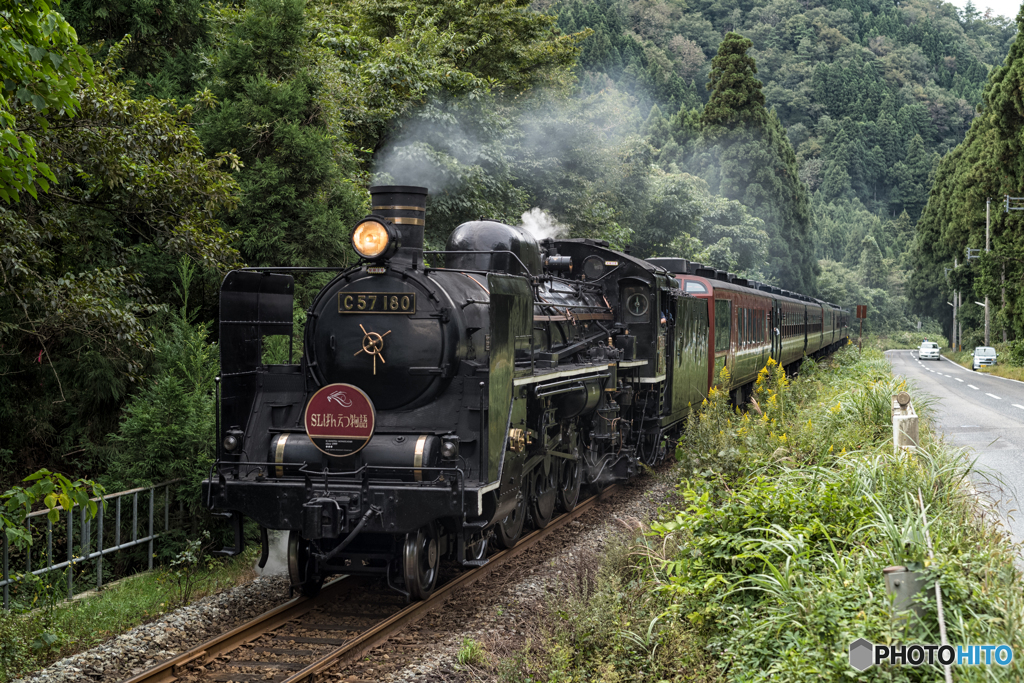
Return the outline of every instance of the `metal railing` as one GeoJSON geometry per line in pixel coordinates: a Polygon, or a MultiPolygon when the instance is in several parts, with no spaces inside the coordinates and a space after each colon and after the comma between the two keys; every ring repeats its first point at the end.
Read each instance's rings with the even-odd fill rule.
{"type": "Polygon", "coordinates": [[[97,513],[94,519],[89,519],[84,508],[77,506],[68,511],[58,508],[58,522],[50,522],[46,509],[30,513],[25,521],[25,527],[35,542],[24,552],[24,573],[19,573],[12,577],[10,570],[11,551],[6,534],[0,532],[2,547],[2,575],[0,581],[3,591],[3,609],[10,609],[10,586],[23,580],[25,575],[40,575],[65,569],[68,601],[74,597],[74,569],[83,563],[95,560],[97,590],[103,586],[103,562],[105,556],[133,547],[148,545],[148,568],[153,569],[154,540],[170,531],[170,514],[172,487],[181,481],[176,479],[145,487],[128,490],[91,499],[97,503],[97,513]],[[54,563],[54,536],[56,528],[59,536],[62,525],[66,530],[66,560],[54,563]],[[143,537],[139,536],[139,510],[140,496],[145,506],[148,502],[148,524],[143,537]],[[42,555],[42,550],[35,541],[42,539],[45,524],[45,563],[33,570],[33,554],[42,555]],[[162,531],[155,530],[157,499],[162,490],[163,523],[162,531]],[[122,530],[122,521],[128,522],[122,514],[130,512],[130,539],[121,537],[128,536],[127,529],[122,530]],[[113,531],[105,533],[105,518],[109,515],[113,516],[113,531]],[[95,543],[92,534],[94,525],[96,529],[95,543]],[[112,537],[113,544],[107,546],[112,537]],[[123,510],[130,505],[130,511],[123,510]]]}

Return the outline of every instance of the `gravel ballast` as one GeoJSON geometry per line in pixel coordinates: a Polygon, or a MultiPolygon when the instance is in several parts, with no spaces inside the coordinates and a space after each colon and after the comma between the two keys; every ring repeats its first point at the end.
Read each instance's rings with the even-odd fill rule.
{"type": "MultiPolygon", "coordinates": [[[[395,683],[462,680],[467,670],[457,662],[459,649],[467,638],[483,644],[489,653],[512,652],[537,625],[532,623],[538,609],[564,581],[573,579],[582,563],[593,564],[611,537],[651,517],[673,489],[671,478],[664,470],[657,476],[648,476],[557,531],[551,537],[488,576],[409,629],[406,638],[413,643],[397,650],[384,645],[354,666],[333,673],[339,681],[381,681],[395,683]]],[[[21,679],[16,683],[70,683],[82,681],[122,681],[290,600],[287,578],[281,574],[261,577],[185,606],[84,652],[60,660],[45,669],[21,679]]],[[[480,680],[479,669],[471,677],[480,680]]]]}
{"type": "Polygon", "coordinates": [[[15,683],[70,683],[84,681],[120,681],[131,677],[160,662],[175,656],[207,640],[289,600],[288,582],[284,575],[257,577],[253,580],[199,600],[131,630],[87,651],[60,660],[44,669],[19,680],[15,683]]]}

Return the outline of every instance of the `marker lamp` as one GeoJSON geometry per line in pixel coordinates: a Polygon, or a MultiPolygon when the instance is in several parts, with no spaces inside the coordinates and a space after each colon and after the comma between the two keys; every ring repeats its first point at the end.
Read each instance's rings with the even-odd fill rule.
{"type": "Polygon", "coordinates": [[[376,219],[368,218],[358,224],[352,234],[352,246],[361,258],[373,260],[387,256],[394,252],[397,235],[395,230],[389,225],[376,219]]]}

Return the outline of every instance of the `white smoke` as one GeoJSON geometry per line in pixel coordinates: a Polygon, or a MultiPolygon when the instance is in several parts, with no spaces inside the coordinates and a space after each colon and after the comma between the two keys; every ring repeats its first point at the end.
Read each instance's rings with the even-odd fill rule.
{"type": "Polygon", "coordinates": [[[255,573],[259,576],[269,576],[283,574],[287,572],[287,544],[288,532],[277,530],[268,530],[269,550],[268,561],[264,568],[254,567],[255,573]]]}
{"type": "Polygon", "coordinates": [[[373,167],[373,183],[407,185],[427,187],[431,195],[438,195],[450,187],[459,184],[461,174],[479,160],[483,144],[468,126],[464,126],[442,103],[432,101],[416,110],[397,124],[384,145],[375,155],[373,167]]]}
{"type": "Polygon", "coordinates": [[[548,213],[536,207],[521,215],[522,227],[528,232],[539,242],[547,238],[556,239],[566,236],[569,231],[569,227],[560,223],[548,213]]]}

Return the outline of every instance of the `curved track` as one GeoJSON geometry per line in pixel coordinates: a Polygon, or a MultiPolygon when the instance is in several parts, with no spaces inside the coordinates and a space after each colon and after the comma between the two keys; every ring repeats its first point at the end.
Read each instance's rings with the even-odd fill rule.
{"type": "Polygon", "coordinates": [[[270,681],[287,683],[318,681],[321,674],[334,667],[361,657],[441,605],[457,591],[483,578],[509,560],[532,547],[556,530],[584,513],[620,488],[617,484],[578,504],[573,511],[557,517],[549,525],[522,538],[514,547],[491,556],[487,565],[464,572],[436,589],[429,599],[407,605],[394,593],[373,593],[367,590],[367,582],[353,577],[341,577],[326,586],[316,598],[299,597],[130,679],[126,683],[161,683],[179,681],[184,683],[270,681]]]}

